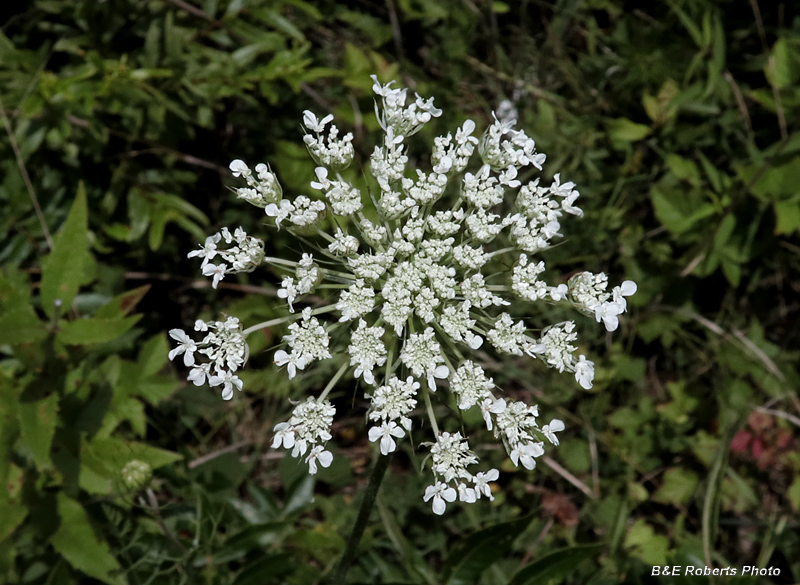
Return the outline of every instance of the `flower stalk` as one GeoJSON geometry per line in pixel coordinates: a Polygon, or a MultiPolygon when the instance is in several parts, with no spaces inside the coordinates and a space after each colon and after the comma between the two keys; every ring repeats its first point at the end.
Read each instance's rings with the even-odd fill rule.
{"type": "Polygon", "coordinates": [[[373,468],[369,481],[364,491],[357,518],[347,542],[344,552],[333,574],[332,578],[328,581],[328,585],[344,585],[347,573],[356,556],[358,547],[369,520],[372,511],[383,479],[391,461],[391,456],[383,456],[378,458],[373,468]]]}

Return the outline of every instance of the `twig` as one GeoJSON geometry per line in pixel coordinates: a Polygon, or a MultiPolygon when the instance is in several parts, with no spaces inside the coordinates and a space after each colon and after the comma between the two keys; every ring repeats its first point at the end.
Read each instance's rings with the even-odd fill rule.
{"type": "Polygon", "coordinates": [[[389,18],[393,34],[393,38],[396,52],[399,58],[401,59],[405,58],[400,27],[393,1],[391,0],[385,0],[389,15],[389,18]]]}
{"type": "Polygon", "coordinates": [[[158,502],[151,488],[147,488],[146,492],[148,500],[147,499],[148,506],[153,513],[158,524],[165,536],[182,551],[185,555],[187,551],[186,549],[169,529],[164,522],[159,507],[158,502]]]}
{"type": "Polygon", "coordinates": [[[593,491],[596,497],[600,499],[601,493],[600,495],[599,476],[598,453],[595,432],[590,428],[589,431],[589,445],[592,468],[592,473],[593,491]]]}
{"type": "Polygon", "coordinates": [[[752,142],[754,138],[751,121],[746,103],[737,83],[730,72],[726,70],[723,75],[723,76],[730,86],[736,100],[737,106],[745,124],[747,134],[752,142]]]}
{"type": "Polygon", "coordinates": [[[576,477],[551,458],[545,455],[542,459],[544,463],[565,479],[592,499],[596,499],[597,497],[593,491],[576,477]]]}
{"type": "Polygon", "coordinates": [[[130,158],[146,154],[164,152],[172,155],[188,164],[210,169],[222,173],[228,172],[228,169],[209,161],[201,159],[192,155],[186,154],[161,146],[137,150],[132,150],[122,154],[119,156],[126,156],[130,158]]]}
{"type": "Polygon", "coordinates": [[[528,562],[532,557],[536,549],[548,534],[554,523],[554,518],[550,517],[535,541],[528,549],[520,562],[519,567],[521,568],[527,565],[528,562]]]}
{"type": "Polygon", "coordinates": [[[750,0],[750,4],[755,18],[757,28],[763,49],[766,53],[768,50],[767,42],[761,14],[760,9],[758,5],[757,0],[750,0]]]}
{"type": "Polygon", "coordinates": [[[315,102],[326,111],[330,113],[334,112],[334,107],[328,102],[310,86],[306,82],[301,82],[300,85],[301,90],[309,96],[315,102]]]}
{"type": "Polygon", "coordinates": [[[796,426],[800,428],[800,418],[791,414],[782,411],[766,408],[765,407],[757,406],[755,410],[762,413],[767,414],[781,418],[787,420],[796,426]]]}
{"type": "Polygon", "coordinates": [[[769,55],[768,66],[771,72],[768,80],[772,89],[773,95],[775,102],[777,116],[781,133],[782,139],[786,140],[788,137],[787,124],[780,94],[780,91],[775,82],[775,62],[774,55],[769,55]]]}
{"type": "Polygon", "coordinates": [[[696,267],[704,260],[706,256],[705,251],[696,257],[681,271],[680,276],[681,278],[685,278],[687,275],[691,274],[696,267]]]}
{"type": "MultiPolygon", "coordinates": [[[[143,138],[139,138],[103,125],[103,129],[110,134],[122,138],[127,141],[134,143],[141,143],[149,146],[152,151],[170,154],[187,163],[193,165],[211,169],[221,173],[227,173],[228,169],[209,161],[201,159],[192,155],[186,154],[143,138]]],[[[66,120],[75,126],[86,129],[90,128],[90,122],[72,115],[67,115],[66,120]]],[[[133,157],[149,151],[146,150],[140,150],[138,151],[131,151],[127,154],[133,153],[133,157]]]]}
{"type": "Polygon", "coordinates": [[[1,97],[0,99],[0,115],[9,138],[10,143],[15,156],[18,167],[25,183],[39,222],[50,250],[54,248],[53,240],[48,228],[36,194],[28,173],[11,126],[10,121],[7,115],[1,97]]]}
{"type": "Polygon", "coordinates": [[[254,441],[250,440],[245,440],[227,446],[192,460],[188,465],[188,469],[194,469],[222,455],[233,452],[242,447],[251,445],[254,441]]]}
{"type": "Polygon", "coordinates": [[[350,102],[354,113],[354,133],[357,140],[361,137],[363,133],[363,117],[360,108],[356,99],[354,95],[351,92],[348,96],[350,102]]]}
{"type": "Polygon", "coordinates": [[[206,20],[217,25],[219,23],[211,16],[207,14],[200,9],[188,3],[183,0],[165,0],[170,3],[188,12],[193,15],[206,20]]]}
{"type": "Polygon", "coordinates": [[[733,329],[732,331],[735,336],[739,339],[741,343],[760,359],[767,369],[780,380],[783,382],[787,379],[776,365],[766,354],[738,329],[733,329]]]}

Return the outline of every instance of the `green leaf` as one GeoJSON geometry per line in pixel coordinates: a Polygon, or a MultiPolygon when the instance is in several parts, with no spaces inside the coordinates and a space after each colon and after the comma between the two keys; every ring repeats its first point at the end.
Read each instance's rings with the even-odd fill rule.
{"type": "Polygon", "coordinates": [[[139,354],[137,362],[142,377],[147,377],[157,374],[168,361],[169,346],[165,334],[160,334],[147,341],[142,348],[139,354]]]}
{"type": "Polygon", "coordinates": [[[41,295],[42,307],[49,317],[56,311],[56,300],[61,302],[60,313],[68,310],[79,288],[85,265],[88,260],[87,236],[88,226],[86,194],[84,184],[80,183],[76,197],[66,221],[54,239],[54,250],[43,260],[42,269],[41,295]]]}
{"type": "Polygon", "coordinates": [[[665,227],[675,234],[679,235],[693,227],[697,222],[715,213],[715,208],[710,203],[698,203],[694,198],[690,198],[688,194],[673,190],[665,190],[656,185],[651,188],[650,194],[656,215],[665,227]]]}
{"type": "Polygon", "coordinates": [[[296,567],[296,560],[291,555],[285,554],[276,554],[263,556],[247,566],[238,574],[233,582],[233,585],[263,585],[269,581],[265,581],[266,574],[271,578],[280,577],[293,571],[296,567]]]}
{"type": "Polygon", "coordinates": [[[444,563],[442,574],[447,585],[472,585],[478,582],[482,573],[495,562],[506,557],[510,551],[513,541],[525,530],[532,520],[532,516],[527,516],[520,519],[492,526],[474,533],[457,543],[452,549],[444,563]]]}
{"type": "Polygon", "coordinates": [[[28,514],[27,507],[17,504],[11,504],[0,501],[0,544],[12,534],[17,527],[21,524],[28,514]]]}
{"type": "Polygon", "coordinates": [[[23,402],[19,404],[18,411],[22,439],[30,450],[37,468],[41,470],[51,467],[50,450],[53,438],[58,421],[59,396],[56,392],[48,397],[35,402],[23,402]]]}
{"type": "Polygon", "coordinates": [[[652,499],[657,502],[668,503],[676,505],[682,505],[687,504],[698,484],[699,478],[694,472],[676,467],[667,470],[664,475],[664,482],[654,495],[652,499]]]}
{"type": "Polygon", "coordinates": [[[107,304],[99,308],[95,314],[95,318],[100,318],[117,319],[129,314],[147,293],[150,289],[152,285],[145,285],[125,292],[115,297],[107,304]]]}
{"type": "Polygon", "coordinates": [[[591,545],[581,545],[557,550],[518,571],[508,585],[546,585],[550,583],[560,583],[567,577],[575,572],[581,562],[592,557],[602,549],[604,545],[595,544],[591,545]]]}
{"type": "Polygon", "coordinates": [[[775,233],[779,235],[788,234],[800,229],[800,201],[792,200],[788,201],[780,201],[774,203],[774,208],[776,219],[775,233]]]}
{"type": "Polygon", "coordinates": [[[119,337],[131,329],[136,322],[140,319],[141,315],[117,319],[93,318],[76,320],[62,324],[61,330],[57,335],[57,340],[63,344],[72,345],[94,344],[107,342],[119,337]]]}
{"type": "Polygon", "coordinates": [[[796,512],[800,511],[800,476],[797,476],[789,488],[787,492],[787,497],[792,509],[796,512]]]}
{"type": "Polygon", "coordinates": [[[36,315],[33,307],[27,305],[13,310],[9,310],[0,316],[0,345],[8,344],[13,345],[35,342],[44,339],[47,335],[47,330],[36,315]]]}
{"type": "Polygon", "coordinates": [[[701,182],[700,177],[700,172],[696,164],[692,161],[675,154],[669,154],[666,158],[666,162],[670,170],[678,179],[685,180],[694,186],[700,186],[701,182]]]}
{"type": "Polygon", "coordinates": [[[800,57],[794,49],[785,38],[781,38],[775,44],[773,48],[772,58],[765,64],[767,78],[771,80],[778,89],[785,89],[791,86],[798,78],[798,67],[800,67],[800,57]]]}
{"type": "Polygon", "coordinates": [[[666,564],[667,552],[669,545],[669,540],[665,537],[660,535],[656,535],[652,527],[646,523],[645,519],[639,519],[630,529],[625,538],[624,544],[626,548],[630,549],[632,555],[637,558],[653,566],[666,564]]]}
{"type": "Polygon", "coordinates": [[[127,585],[127,580],[123,574],[114,574],[120,571],[120,566],[111,554],[107,543],[98,539],[82,506],[61,492],[58,495],[58,505],[61,522],[59,529],[50,539],[52,545],[74,568],[90,576],[110,585],[127,585]]]}
{"type": "Polygon", "coordinates": [[[642,139],[651,133],[651,128],[645,125],[635,123],[630,120],[623,118],[619,118],[610,121],[607,123],[609,135],[612,140],[626,142],[634,142],[642,139]]]}

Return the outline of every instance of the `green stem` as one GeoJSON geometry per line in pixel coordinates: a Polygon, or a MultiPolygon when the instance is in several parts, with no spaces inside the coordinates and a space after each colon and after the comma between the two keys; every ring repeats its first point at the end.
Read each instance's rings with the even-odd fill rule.
{"type": "Polygon", "coordinates": [[[388,468],[392,454],[384,456],[379,454],[368,484],[365,490],[356,521],[347,543],[344,553],[335,571],[332,579],[328,581],[328,585],[344,585],[347,572],[355,558],[359,544],[369,520],[382,481],[388,468]]]}
{"type": "MultiPolygon", "coordinates": [[[[251,333],[255,331],[292,321],[299,320],[302,316],[302,312],[299,312],[283,317],[263,322],[259,324],[249,327],[242,332],[243,336],[247,337],[251,333]]],[[[312,310],[311,315],[317,315],[336,310],[336,305],[329,305],[312,310]]]]}

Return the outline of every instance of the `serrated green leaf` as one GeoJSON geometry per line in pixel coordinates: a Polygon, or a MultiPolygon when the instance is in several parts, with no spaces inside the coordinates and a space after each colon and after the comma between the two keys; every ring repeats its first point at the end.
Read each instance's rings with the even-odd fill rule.
{"type": "Polygon", "coordinates": [[[560,583],[567,577],[574,573],[580,563],[592,557],[602,549],[603,545],[596,544],[592,545],[583,545],[565,548],[555,551],[518,571],[508,585],[547,585],[551,583],[560,583]]]}
{"type": "Polygon", "coordinates": [[[117,338],[129,331],[140,319],[141,314],[119,319],[95,318],[84,319],[63,323],[60,331],[57,335],[57,340],[61,343],[69,345],[79,345],[103,343],[117,338]]]}
{"type": "Polygon", "coordinates": [[[516,520],[491,526],[472,534],[459,542],[453,547],[444,564],[442,572],[447,585],[472,585],[479,581],[481,574],[495,562],[506,557],[514,540],[525,530],[532,520],[531,515],[516,520]]]}
{"type": "Polygon", "coordinates": [[[47,335],[47,329],[40,321],[32,307],[27,305],[17,309],[6,312],[0,316],[0,345],[6,344],[13,345],[35,342],[44,339],[47,335]]]}
{"type": "Polygon", "coordinates": [[[55,313],[57,300],[62,303],[60,312],[65,312],[71,305],[80,285],[89,253],[87,246],[87,235],[88,227],[86,194],[84,184],[80,183],[75,200],[66,221],[54,239],[54,249],[42,262],[41,302],[44,310],[50,317],[55,313]]]}
{"type": "Polygon", "coordinates": [[[51,467],[50,450],[53,438],[58,421],[59,397],[56,392],[47,397],[35,402],[26,402],[20,403],[18,409],[20,428],[22,438],[32,455],[37,468],[41,470],[51,467]]]}
{"type": "Polygon", "coordinates": [[[127,580],[123,574],[115,574],[120,570],[120,566],[111,554],[107,543],[98,539],[83,508],[80,504],[63,493],[58,493],[58,506],[61,523],[56,533],[51,537],[50,541],[54,548],[76,569],[109,585],[127,585],[127,580]]]}

